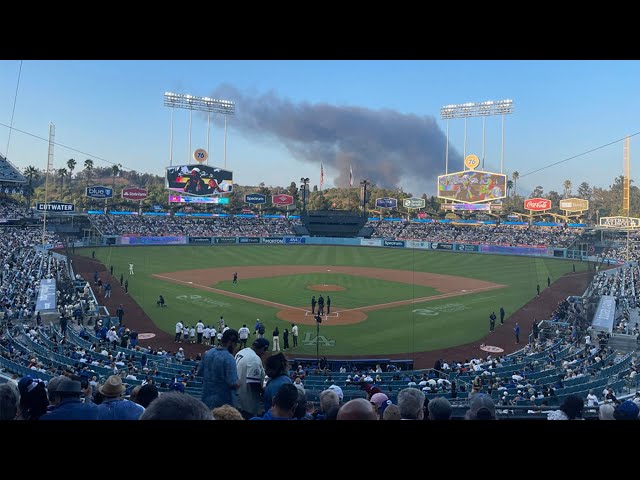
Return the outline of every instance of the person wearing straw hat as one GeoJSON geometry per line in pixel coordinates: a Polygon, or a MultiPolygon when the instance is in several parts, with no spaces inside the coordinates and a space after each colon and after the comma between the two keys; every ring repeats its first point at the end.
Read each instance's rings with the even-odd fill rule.
{"type": "Polygon", "coordinates": [[[144,407],[124,398],[123,396],[126,389],[119,375],[111,375],[107,380],[99,389],[100,394],[105,398],[98,407],[98,420],[138,420],[140,416],[144,411],[144,407]]]}

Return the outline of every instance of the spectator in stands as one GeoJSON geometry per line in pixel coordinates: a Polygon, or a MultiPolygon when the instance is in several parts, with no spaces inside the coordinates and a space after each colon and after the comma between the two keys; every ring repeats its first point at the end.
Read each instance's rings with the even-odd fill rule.
{"type": "Polygon", "coordinates": [[[615,420],[614,415],[615,408],[612,404],[608,403],[603,403],[605,404],[600,405],[599,412],[599,420],[615,420]]]}
{"type": "Polygon", "coordinates": [[[470,408],[465,415],[465,420],[496,420],[495,404],[489,395],[482,393],[477,393],[471,397],[469,404],[470,408]]]}
{"type": "Polygon", "coordinates": [[[289,363],[283,353],[277,353],[279,354],[269,356],[265,364],[265,371],[269,379],[269,380],[264,388],[263,398],[265,411],[271,409],[273,398],[282,384],[293,383],[288,374],[289,368],[289,363]]]}
{"type": "Polygon", "coordinates": [[[397,402],[400,412],[402,420],[422,420],[424,417],[424,412],[425,394],[421,391],[415,388],[406,388],[399,391],[397,398],[397,402]]]}
{"type": "Polygon", "coordinates": [[[42,420],[98,420],[98,406],[91,402],[82,402],[80,397],[81,395],[81,382],[72,380],[69,378],[63,377],[59,382],[52,393],[55,404],[54,408],[40,418],[42,420]]]}
{"type": "Polygon", "coordinates": [[[337,416],[337,420],[377,420],[377,416],[369,402],[361,397],[347,402],[339,410],[337,416]]]}
{"type": "Polygon", "coordinates": [[[20,397],[19,419],[26,420],[37,420],[46,413],[49,402],[44,382],[39,379],[35,379],[29,375],[24,377],[18,382],[18,386],[20,397]]]}
{"type": "Polygon", "coordinates": [[[264,338],[256,338],[251,347],[245,348],[241,350],[236,354],[235,358],[239,383],[237,399],[238,403],[238,409],[242,414],[244,418],[251,418],[257,416],[263,412],[263,384],[265,376],[265,371],[263,367],[262,358],[269,348],[269,342],[264,338]]]}
{"type": "Polygon", "coordinates": [[[549,420],[572,420],[581,419],[584,407],[584,403],[582,398],[576,395],[568,395],[565,399],[559,410],[555,410],[548,413],[547,418],[549,420]]]}
{"type": "Polygon", "coordinates": [[[438,397],[431,400],[428,404],[429,420],[450,420],[452,413],[452,406],[450,402],[446,398],[442,397],[438,397]]]}
{"type": "Polygon", "coordinates": [[[391,404],[386,408],[382,417],[382,420],[401,420],[401,417],[399,408],[397,405],[391,404]]]}
{"type": "Polygon", "coordinates": [[[340,403],[342,403],[344,397],[342,389],[337,385],[334,384],[330,385],[328,389],[335,391],[338,396],[340,403]]]}
{"type": "Polygon", "coordinates": [[[616,407],[614,411],[613,416],[615,420],[637,420],[640,410],[638,406],[634,402],[630,400],[626,400],[616,407]]]}
{"type": "Polygon", "coordinates": [[[242,414],[235,408],[229,405],[223,405],[212,410],[213,418],[215,420],[244,420],[242,414]]]}
{"type": "Polygon", "coordinates": [[[197,375],[203,378],[202,401],[211,409],[227,404],[234,406],[236,403],[236,393],[239,386],[238,372],[234,355],[239,338],[238,332],[234,329],[228,329],[222,334],[221,343],[220,345],[207,351],[198,368],[197,375]]]}
{"type": "Polygon", "coordinates": [[[9,420],[13,420],[16,418],[20,401],[20,395],[17,387],[11,382],[0,384],[0,421],[9,420]]]}
{"type": "Polygon", "coordinates": [[[140,417],[140,420],[213,420],[213,415],[210,409],[201,401],[191,396],[176,392],[169,392],[162,395],[151,403],[140,417]]]}
{"type": "Polygon", "coordinates": [[[290,420],[294,418],[294,413],[298,403],[298,390],[291,384],[282,384],[279,388],[273,398],[271,408],[261,417],[254,417],[250,420],[290,420]]]}
{"type": "Polygon", "coordinates": [[[141,386],[135,399],[135,402],[142,406],[146,409],[149,405],[153,401],[158,398],[159,394],[158,390],[155,385],[151,383],[146,384],[141,386]]]}
{"type": "Polygon", "coordinates": [[[337,394],[334,390],[328,389],[321,392],[319,396],[320,404],[319,410],[315,414],[315,420],[326,420],[327,413],[332,409],[339,409],[340,401],[337,394]]]}
{"type": "Polygon", "coordinates": [[[98,420],[137,420],[144,411],[144,407],[123,397],[126,388],[122,382],[122,378],[118,375],[111,375],[107,380],[98,390],[104,398],[98,407],[98,420]]]}

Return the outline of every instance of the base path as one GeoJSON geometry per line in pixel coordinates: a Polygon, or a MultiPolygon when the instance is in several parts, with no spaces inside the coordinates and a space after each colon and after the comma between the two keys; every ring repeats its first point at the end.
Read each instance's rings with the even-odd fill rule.
{"type": "MultiPolygon", "coordinates": [[[[331,325],[344,325],[362,322],[368,317],[364,312],[469,294],[501,288],[506,286],[490,282],[463,277],[430,273],[388,269],[380,269],[363,267],[329,266],[278,265],[276,266],[227,267],[222,268],[189,270],[151,275],[157,278],[190,286],[199,289],[259,304],[282,309],[277,312],[277,317],[284,321],[310,325],[315,325],[314,317],[308,314],[308,308],[291,306],[212,287],[221,281],[232,279],[234,273],[238,272],[238,281],[249,278],[261,278],[313,273],[338,273],[435,288],[440,294],[348,309],[331,309],[337,316],[330,319],[331,325]]],[[[315,285],[312,287],[328,287],[336,291],[341,286],[333,285],[315,285]]]]}

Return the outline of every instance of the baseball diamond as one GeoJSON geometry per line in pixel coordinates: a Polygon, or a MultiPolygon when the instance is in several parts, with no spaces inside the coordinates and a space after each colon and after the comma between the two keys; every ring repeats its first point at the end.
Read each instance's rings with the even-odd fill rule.
{"type": "MultiPolygon", "coordinates": [[[[329,355],[417,357],[422,352],[433,352],[473,343],[476,351],[487,332],[484,312],[505,306],[508,324],[529,301],[536,301],[535,284],[546,282],[547,275],[556,278],[572,271],[573,262],[548,258],[514,257],[436,252],[428,250],[383,249],[331,246],[277,245],[244,246],[189,247],[155,246],[131,248],[103,248],[96,251],[96,258],[119,269],[133,262],[136,266],[136,276],[129,286],[129,294],[160,332],[150,343],[158,345],[161,337],[170,338],[177,319],[190,323],[202,318],[204,322],[211,322],[222,314],[230,326],[238,328],[259,318],[270,328],[278,326],[281,331],[295,323],[300,325],[301,333],[310,328],[315,332],[314,318],[309,315],[311,294],[330,296],[332,301],[331,315],[322,322],[321,333],[333,345],[326,350],[329,355]],[[175,299],[173,308],[156,309],[155,301],[159,294],[175,299]],[[313,291],[309,287],[327,284],[345,289],[333,291],[313,291]],[[231,279],[236,271],[240,280],[235,286],[231,279]],[[435,312],[439,315],[424,315],[424,311],[435,312]]],[[[292,353],[296,355],[315,355],[315,345],[301,344],[292,353]]],[[[576,279],[587,266],[578,262],[576,275],[567,277],[576,279]]],[[[514,349],[505,338],[504,344],[498,345],[508,352],[514,349]]],[[[92,250],[77,250],[84,256],[91,255],[92,250]]],[[[188,345],[190,351],[198,351],[198,346],[188,345]]]]}

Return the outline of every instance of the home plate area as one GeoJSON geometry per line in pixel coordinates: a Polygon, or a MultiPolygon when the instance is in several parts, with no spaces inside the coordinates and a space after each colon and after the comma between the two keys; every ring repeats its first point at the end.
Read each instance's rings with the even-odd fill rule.
{"type": "MultiPolygon", "coordinates": [[[[322,317],[324,319],[330,318],[334,317],[333,318],[339,317],[339,312],[333,312],[329,314],[323,314],[322,317]]],[[[315,313],[314,315],[311,311],[306,310],[305,313],[305,317],[308,316],[310,316],[315,317],[315,313]]]]}

